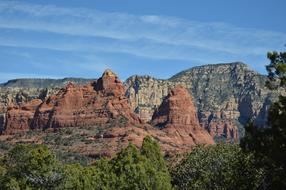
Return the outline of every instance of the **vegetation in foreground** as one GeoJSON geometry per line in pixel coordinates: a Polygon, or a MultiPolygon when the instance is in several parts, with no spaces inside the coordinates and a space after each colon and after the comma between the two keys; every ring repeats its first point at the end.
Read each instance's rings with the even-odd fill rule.
{"type": "MultiPolygon", "coordinates": [[[[286,189],[286,167],[285,163],[286,153],[286,96],[281,96],[278,102],[274,103],[269,110],[268,124],[269,128],[258,128],[250,123],[246,128],[246,133],[240,145],[230,144],[221,144],[206,146],[198,146],[190,153],[185,155],[182,160],[168,168],[166,162],[161,155],[159,145],[150,137],[146,137],[140,149],[131,144],[126,148],[121,150],[115,157],[109,160],[102,158],[91,165],[85,166],[78,164],[64,164],[58,160],[54,154],[44,145],[18,145],[13,148],[0,159],[0,189],[34,189],[38,190],[51,189],[145,189],[163,190],[168,189],[196,189],[201,190],[210,189],[217,190],[248,189],[286,189]]],[[[267,85],[272,89],[279,88],[285,88],[286,84],[286,52],[280,53],[275,52],[267,54],[271,62],[267,69],[269,73],[269,81],[267,85]]]]}
{"type": "Polygon", "coordinates": [[[1,159],[0,174],[0,189],[171,189],[171,179],[167,167],[161,154],[158,144],[149,137],[146,137],[140,150],[131,144],[120,152],[111,160],[101,159],[89,166],[82,166],[78,164],[64,164],[58,161],[53,153],[44,145],[18,145],[11,150],[1,159]]]}
{"type": "Polygon", "coordinates": [[[257,170],[254,166],[253,155],[244,153],[238,145],[226,144],[222,144],[207,146],[198,146],[180,162],[173,167],[168,168],[166,163],[160,152],[159,145],[150,137],[146,137],[143,142],[141,149],[137,149],[134,145],[130,144],[113,158],[109,160],[103,158],[88,166],[83,166],[79,164],[64,164],[57,160],[54,154],[44,145],[18,145],[12,149],[1,159],[0,172],[0,189],[87,189],[154,189],[158,190],[177,189],[232,189],[232,187],[239,187],[235,189],[254,189],[260,184],[262,176],[261,170],[257,170]]]}
{"type": "MultiPolygon", "coordinates": [[[[260,189],[271,189],[275,190],[286,189],[286,120],[286,96],[279,96],[279,101],[276,102],[270,107],[268,115],[268,123],[269,127],[265,128],[259,128],[255,126],[251,122],[246,128],[246,134],[244,138],[241,143],[241,146],[245,152],[250,152],[254,154],[255,160],[255,167],[263,169],[265,173],[262,186],[261,185],[260,189]]],[[[267,85],[269,88],[274,90],[280,88],[285,92],[286,82],[286,52],[271,52],[267,54],[270,61],[270,63],[267,67],[269,81],[268,79],[267,85]]]]}

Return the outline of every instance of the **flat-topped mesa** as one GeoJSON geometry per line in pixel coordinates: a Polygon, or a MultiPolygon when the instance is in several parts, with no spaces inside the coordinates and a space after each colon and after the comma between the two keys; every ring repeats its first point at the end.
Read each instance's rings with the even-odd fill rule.
{"type": "Polygon", "coordinates": [[[82,86],[69,83],[66,87],[62,89],[55,95],[47,99],[44,103],[40,105],[36,112],[32,126],[34,128],[48,128],[67,127],[88,126],[92,126],[100,124],[105,124],[112,120],[119,119],[123,117],[130,123],[141,123],[141,121],[132,111],[129,106],[127,98],[124,95],[125,90],[123,84],[113,72],[108,69],[98,80],[82,86]]]}
{"type": "Polygon", "coordinates": [[[152,118],[152,123],[156,126],[167,132],[168,134],[173,136],[177,138],[177,141],[181,144],[213,144],[214,142],[212,138],[206,130],[200,126],[197,115],[197,111],[192,101],[192,99],[188,91],[184,87],[180,86],[176,86],[176,87],[170,90],[170,92],[159,107],[155,112],[152,118]]]}

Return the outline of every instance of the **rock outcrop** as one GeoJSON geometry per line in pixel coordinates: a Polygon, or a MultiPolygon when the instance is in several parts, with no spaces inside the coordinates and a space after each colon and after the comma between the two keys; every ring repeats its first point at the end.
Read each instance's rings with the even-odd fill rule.
{"type": "MultiPolygon", "coordinates": [[[[219,137],[225,137],[232,138],[231,135],[224,133],[228,131],[239,131],[239,136],[243,134],[243,127],[249,119],[255,119],[256,124],[260,126],[265,126],[266,122],[266,114],[270,104],[277,99],[281,92],[276,92],[268,90],[265,86],[265,82],[267,77],[249,69],[247,65],[242,63],[236,62],[237,63],[207,65],[196,67],[181,72],[166,80],[160,80],[147,76],[134,76],[129,78],[126,82],[127,90],[126,94],[130,101],[132,109],[138,114],[143,117],[145,121],[150,121],[155,110],[160,105],[169,89],[178,84],[184,85],[194,97],[194,101],[198,109],[199,122],[210,131],[215,131],[210,134],[219,137]],[[225,123],[229,124],[225,128],[225,123]],[[214,130],[214,126],[219,130],[214,130]]],[[[236,140],[236,134],[233,139],[236,140]]]]}
{"type": "Polygon", "coordinates": [[[71,147],[72,150],[95,157],[99,155],[111,156],[122,148],[126,146],[131,142],[140,147],[144,138],[148,135],[158,140],[164,153],[175,153],[189,151],[197,144],[212,144],[213,140],[206,130],[199,125],[196,109],[187,90],[181,87],[178,87],[172,90],[169,95],[159,108],[157,114],[154,115],[154,124],[159,125],[166,120],[166,124],[162,129],[154,127],[141,121],[141,119],[133,112],[125,95],[125,88],[123,84],[112,71],[108,70],[104,72],[101,78],[86,85],[77,85],[70,83],[56,94],[49,97],[43,101],[39,99],[35,99],[19,106],[17,105],[9,106],[5,118],[5,127],[3,131],[4,134],[11,134],[36,129],[49,129],[48,131],[56,131],[62,128],[91,128],[96,132],[96,136],[89,136],[88,139],[94,141],[97,146],[90,146],[85,144],[81,144],[71,147]],[[168,112],[164,112],[166,108],[168,112]]]}
{"type": "MultiPolygon", "coordinates": [[[[276,100],[281,92],[270,91],[264,86],[267,77],[249,69],[245,64],[237,62],[236,63],[208,65],[196,67],[181,72],[166,80],[160,80],[147,76],[133,76],[126,80],[125,84],[126,90],[125,94],[129,101],[132,110],[145,122],[150,122],[154,112],[161,104],[164,98],[168,93],[170,89],[179,84],[187,88],[194,98],[194,102],[198,110],[199,122],[215,137],[223,137],[232,138],[232,135],[224,133],[227,131],[234,131],[234,139],[236,130],[239,136],[243,134],[243,126],[250,118],[254,118],[257,125],[261,126],[265,126],[269,105],[276,100]],[[224,126],[227,122],[227,127],[224,126]]],[[[59,92],[61,86],[65,86],[70,80],[77,84],[86,84],[90,87],[90,80],[76,79],[70,79],[55,80],[45,79],[22,79],[12,80],[4,84],[0,85],[0,118],[3,118],[7,110],[8,105],[12,103],[19,106],[33,99],[41,99],[47,103],[46,98],[59,92]]],[[[0,130],[4,127],[0,123],[0,130]]]]}
{"type": "MultiPolygon", "coordinates": [[[[165,99],[154,115],[152,121],[155,127],[147,124],[141,124],[131,125],[127,123],[124,127],[116,126],[109,128],[105,128],[101,133],[94,137],[94,140],[98,142],[101,146],[94,147],[87,150],[86,151],[96,156],[101,155],[110,155],[114,153],[131,142],[139,147],[142,143],[144,137],[148,135],[152,137],[158,141],[162,150],[165,154],[173,154],[190,151],[196,144],[213,144],[214,142],[212,138],[206,130],[199,125],[196,109],[188,92],[185,88],[178,86],[170,91],[169,95],[165,99]]],[[[81,146],[76,149],[85,149],[81,146]]]]}
{"type": "Polygon", "coordinates": [[[197,115],[197,111],[192,101],[192,99],[188,91],[184,87],[180,86],[175,86],[177,87],[171,89],[170,92],[159,107],[155,112],[152,118],[152,123],[163,131],[167,133],[167,135],[173,137],[179,145],[211,144],[214,143],[212,138],[206,130],[200,126],[197,115]]]}
{"type": "Polygon", "coordinates": [[[42,102],[40,99],[34,99],[20,106],[14,105],[9,106],[8,109],[7,113],[5,114],[5,118],[3,123],[4,127],[3,131],[2,132],[6,134],[13,134],[19,132],[25,132],[29,130],[34,116],[35,111],[37,108],[42,102]]]}
{"type": "Polygon", "coordinates": [[[212,119],[209,123],[204,123],[200,125],[205,128],[214,139],[228,142],[233,141],[238,141],[239,137],[239,133],[237,125],[232,121],[225,121],[212,119]]]}
{"type": "Polygon", "coordinates": [[[158,80],[152,77],[148,76],[133,76],[126,80],[125,84],[127,88],[126,95],[128,98],[130,102],[131,107],[134,111],[135,113],[139,115],[141,119],[145,122],[147,122],[151,121],[152,115],[153,115],[155,110],[162,102],[163,98],[167,96],[171,88],[176,86],[177,85],[181,83],[177,82],[175,83],[165,80],[158,80]]]}
{"type": "Polygon", "coordinates": [[[128,123],[137,124],[141,123],[139,117],[135,115],[129,106],[128,99],[124,96],[125,90],[123,83],[119,80],[117,76],[109,70],[104,72],[101,78],[94,82],[92,82],[86,85],[75,85],[70,83],[64,88],[60,90],[57,94],[50,97],[42,104],[40,105],[35,114],[32,126],[34,128],[53,128],[66,127],[89,126],[101,125],[106,124],[112,120],[120,119],[120,118],[128,121],[128,123]]]}

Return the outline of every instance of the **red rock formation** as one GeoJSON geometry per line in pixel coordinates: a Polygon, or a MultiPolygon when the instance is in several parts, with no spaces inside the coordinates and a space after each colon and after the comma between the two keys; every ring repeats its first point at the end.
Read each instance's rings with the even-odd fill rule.
{"type": "Polygon", "coordinates": [[[49,98],[38,108],[34,118],[33,127],[36,128],[49,128],[66,127],[89,126],[106,124],[113,120],[119,119],[126,120],[130,123],[136,124],[141,122],[139,118],[132,112],[129,106],[127,98],[124,96],[125,90],[123,85],[116,75],[109,70],[106,70],[100,79],[87,85],[81,86],[70,83],[56,95],[49,98]]]}
{"type": "Polygon", "coordinates": [[[228,141],[238,141],[239,138],[238,133],[238,129],[236,125],[231,121],[225,121],[217,120],[219,121],[213,120],[209,123],[202,126],[207,130],[208,130],[212,137],[224,138],[228,141]]]}
{"type": "Polygon", "coordinates": [[[31,101],[24,104],[20,106],[13,105],[8,107],[8,110],[5,117],[4,132],[6,134],[12,134],[17,132],[28,131],[30,127],[30,125],[34,116],[34,115],[36,108],[43,102],[39,99],[35,99],[31,101]]]}
{"type": "Polygon", "coordinates": [[[190,95],[186,89],[181,86],[177,86],[171,90],[169,94],[163,101],[161,105],[158,109],[154,114],[152,118],[152,123],[158,127],[162,129],[162,131],[166,132],[168,136],[171,136],[176,143],[182,145],[209,144],[213,144],[214,142],[212,138],[205,129],[200,126],[197,115],[197,111],[193,103],[190,95]]]}
{"type": "Polygon", "coordinates": [[[157,125],[163,127],[161,129],[142,123],[138,116],[132,111],[125,96],[125,90],[122,83],[115,74],[107,69],[99,80],[82,86],[70,83],[55,95],[48,98],[43,102],[38,101],[30,102],[20,107],[15,106],[10,108],[7,114],[7,119],[5,133],[11,133],[29,130],[29,127],[42,129],[51,128],[92,126],[96,127],[100,132],[94,136],[86,136],[87,140],[95,141],[96,146],[80,143],[74,146],[70,147],[72,151],[76,151],[85,154],[96,157],[102,155],[110,156],[117,152],[123,147],[127,146],[130,141],[140,147],[145,136],[150,136],[158,140],[162,148],[163,152],[175,153],[189,151],[197,144],[210,144],[214,143],[210,135],[199,125],[195,107],[187,90],[181,87],[174,88],[159,108],[153,118],[153,122],[157,125]]]}

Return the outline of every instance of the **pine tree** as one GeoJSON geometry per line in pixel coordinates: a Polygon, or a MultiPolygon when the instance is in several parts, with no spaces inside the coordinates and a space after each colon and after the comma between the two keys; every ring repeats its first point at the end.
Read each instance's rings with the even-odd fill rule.
{"type": "MultiPolygon", "coordinates": [[[[268,115],[268,127],[264,128],[258,128],[251,123],[246,126],[246,132],[244,137],[241,142],[241,146],[245,151],[254,153],[256,159],[256,163],[257,167],[262,168],[265,173],[265,179],[261,189],[286,189],[286,143],[286,96],[280,96],[278,101],[276,102],[270,107],[268,115]]],[[[278,88],[282,91],[285,91],[286,83],[286,52],[271,52],[267,54],[270,60],[270,64],[266,68],[268,72],[268,80],[266,84],[270,89],[274,90],[278,88]]]]}

